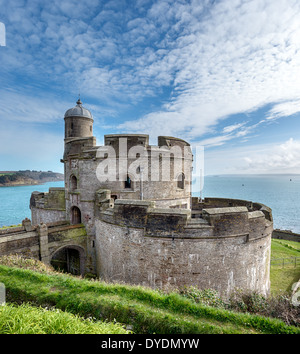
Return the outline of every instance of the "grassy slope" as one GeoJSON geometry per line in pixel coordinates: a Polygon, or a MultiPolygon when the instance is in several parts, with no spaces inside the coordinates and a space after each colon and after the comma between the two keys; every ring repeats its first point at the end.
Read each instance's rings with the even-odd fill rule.
{"type": "Polygon", "coordinates": [[[296,267],[294,261],[294,257],[300,257],[300,243],[291,241],[283,240],[272,239],[271,254],[272,257],[271,266],[270,278],[271,282],[271,290],[272,294],[278,294],[286,292],[289,292],[293,284],[300,280],[300,259],[297,260],[296,267]],[[282,261],[283,257],[286,261],[289,257],[291,261],[290,265],[285,262],[284,267],[282,261]]]}
{"type": "Polygon", "coordinates": [[[56,309],[47,309],[39,307],[30,306],[29,304],[23,304],[19,306],[8,304],[4,306],[0,306],[0,333],[3,334],[83,334],[125,334],[129,333],[120,324],[95,321],[91,319],[85,319],[73,314],[56,309]]]}
{"type": "MultiPolygon", "coordinates": [[[[0,275],[0,281],[6,285],[8,298],[23,305],[19,307],[10,304],[0,308],[0,333],[129,333],[123,327],[116,323],[99,321],[99,319],[111,321],[118,321],[131,326],[136,333],[290,333],[300,333],[299,328],[289,327],[277,320],[272,320],[257,316],[241,314],[197,304],[186,299],[176,294],[167,295],[147,288],[108,284],[83,280],[53,272],[41,262],[17,257],[5,257],[1,258],[0,275]],[[28,306],[25,301],[32,301],[35,305],[50,306],[56,306],[55,310],[49,310],[28,306]],[[97,317],[97,321],[85,320],[78,315],[86,317],[97,317]],[[23,268],[30,269],[37,272],[32,272],[23,268]],[[70,312],[63,312],[59,308],[70,312]]],[[[271,265],[271,280],[272,294],[288,291],[293,283],[300,279],[300,265],[271,265]]],[[[300,244],[296,242],[272,239],[272,258],[300,257],[300,244]]]]}
{"type": "Polygon", "coordinates": [[[117,321],[131,326],[134,333],[155,333],[159,334],[200,333],[300,333],[300,328],[289,326],[278,320],[252,315],[238,313],[197,304],[177,294],[163,294],[148,288],[115,284],[109,284],[102,282],[94,282],[65,275],[41,273],[26,269],[22,269],[0,265],[0,282],[5,284],[7,291],[7,301],[32,302],[36,305],[51,306],[81,316],[88,317],[92,316],[97,319],[111,321],[117,321]]]}

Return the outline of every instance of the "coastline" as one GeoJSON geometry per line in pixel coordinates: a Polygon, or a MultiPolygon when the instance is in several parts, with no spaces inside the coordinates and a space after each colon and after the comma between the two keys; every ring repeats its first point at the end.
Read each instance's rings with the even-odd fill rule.
{"type": "Polygon", "coordinates": [[[42,185],[48,182],[57,182],[64,181],[64,179],[48,179],[50,180],[37,181],[35,180],[22,182],[18,181],[11,182],[4,184],[0,184],[0,187],[12,187],[25,186],[42,185]]]}
{"type": "Polygon", "coordinates": [[[0,187],[9,187],[24,186],[28,186],[41,185],[48,182],[58,182],[64,180],[64,174],[57,172],[47,171],[25,170],[21,170],[17,171],[0,171],[0,187]]]}

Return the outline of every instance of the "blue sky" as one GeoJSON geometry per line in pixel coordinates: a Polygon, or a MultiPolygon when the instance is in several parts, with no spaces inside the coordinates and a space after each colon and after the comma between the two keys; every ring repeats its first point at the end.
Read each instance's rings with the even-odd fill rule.
{"type": "Polygon", "coordinates": [[[0,96],[1,100],[0,119],[0,170],[26,169],[64,171],[60,160],[63,154],[64,112],[74,106],[80,92],[84,106],[92,111],[94,118],[94,133],[100,146],[103,142],[103,135],[111,133],[148,133],[152,144],[156,143],[158,135],[169,135],[187,139],[193,147],[205,145],[205,174],[244,173],[300,173],[300,2],[296,0],[158,0],[88,0],[82,1],[0,0],[0,21],[6,28],[6,46],[0,46],[0,96]]]}

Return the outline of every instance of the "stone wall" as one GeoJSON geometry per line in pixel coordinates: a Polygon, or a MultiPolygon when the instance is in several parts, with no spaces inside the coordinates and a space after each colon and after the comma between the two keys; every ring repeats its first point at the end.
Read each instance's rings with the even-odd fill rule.
{"type": "Polygon", "coordinates": [[[158,205],[170,207],[181,207],[190,208],[191,188],[190,180],[191,180],[192,155],[189,144],[180,139],[172,138],[160,137],[158,142],[166,144],[165,146],[148,146],[149,140],[148,135],[105,135],[105,146],[86,146],[80,145],[79,139],[66,143],[66,149],[63,162],[65,163],[65,181],[67,209],[70,209],[72,205],[71,194],[77,193],[80,199],[77,201],[91,202],[95,200],[95,194],[97,190],[101,188],[110,190],[115,199],[135,199],[156,200],[158,205]],[[106,162],[106,152],[108,148],[114,148],[116,159],[115,180],[99,181],[97,173],[106,162]],[[132,183],[131,188],[125,188],[126,175],[119,176],[119,165],[126,162],[132,183]],[[162,175],[162,164],[165,155],[169,158],[170,166],[169,165],[170,174],[168,180],[164,180],[165,176],[162,175]],[[184,188],[178,188],[178,178],[183,169],[186,174],[185,179],[184,188]],[[119,149],[123,139],[126,150],[124,156],[120,156],[119,149]],[[71,181],[74,175],[77,180],[77,186],[76,190],[72,190],[71,181]],[[78,150],[71,152],[68,145],[78,143],[78,150]],[[141,182],[141,175],[138,169],[140,164],[146,168],[143,170],[142,185],[141,182]],[[182,155],[175,156],[172,152],[176,147],[181,151],[182,155]],[[130,151],[131,148],[140,148],[131,156],[130,151]],[[187,154],[183,154],[182,147],[186,147],[187,154]]]}
{"type": "Polygon", "coordinates": [[[255,290],[263,294],[268,294],[270,285],[269,281],[270,245],[272,229],[272,222],[266,219],[262,211],[248,211],[246,207],[213,208],[204,210],[205,218],[191,219],[191,211],[180,209],[167,209],[155,208],[155,202],[130,201],[126,203],[117,199],[114,208],[108,208],[100,213],[100,218],[96,220],[96,247],[97,271],[99,276],[110,281],[115,280],[161,288],[193,285],[202,288],[213,288],[226,296],[236,288],[255,290]]]}
{"type": "Polygon", "coordinates": [[[65,211],[55,210],[45,209],[41,208],[31,207],[31,213],[32,223],[33,225],[37,225],[43,222],[48,223],[49,223],[57,221],[64,221],[66,218],[66,213],[65,211]]]}
{"type": "Polygon", "coordinates": [[[30,219],[24,219],[21,227],[9,228],[0,230],[0,255],[19,254],[28,257],[38,259],[46,264],[50,264],[51,259],[60,249],[68,247],[80,249],[85,258],[84,261],[85,271],[90,272],[95,270],[87,258],[86,260],[87,254],[86,250],[87,246],[87,236],[86,231],[83,225],[71,225],[66,221],[60,221],[46,224],[44,223],[34,226],[31,223],[30,219]]]}
{"type": "Polygon", "coordinates": [[[25,219],[22,223],[22,227],[18,227],[3,229],[0,230],[0,255],[16,254],[16,253],[35,258],[39,259],[40,255],[39,238],[36,226],[33,228],[29,219],[25,219]]]}
{"type": "Polygon", "coordinates": [[[32,193],[30,201],[31,217],[33,225],[37,225],[41,223],[49,223],[66,220],[65,195],[65,188],[56,188],[52,187],[54,188],[50,188],[48,193],[34,192],[32,193]]]}
{"type": "Polygon", "coordinates": [[[283,230],[275,229],[274,231],[273,229],[272,237],[276,239],[283,239],[298,242],[300,242],[300,234],[294,233],[291,231],[287,230],[283,230]]]}

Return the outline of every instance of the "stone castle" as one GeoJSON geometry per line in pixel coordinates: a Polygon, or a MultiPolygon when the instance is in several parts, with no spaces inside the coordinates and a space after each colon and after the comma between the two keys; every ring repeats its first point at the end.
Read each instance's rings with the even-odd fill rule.
{"type": "Polygon", "coordinates": [[[264,205],[244,200],[213,198],[200,199],[191,196],[193,155],[190,145],[184,140],[166,136],[159,136],[157,146],[149,145],[149,135],[140,134],[104,135],[104,146],[97,146],[93,131],[93,117],[90,111],[84,108],[79,98],[76,106],[65,112],[65,146],[63,158],[65,182],[65,188],[50,188],[48,193],[33,192],[30,202],[32,225],[50,225],[59,222],[85,226],[85,237],[79,246],[70,242],[47,254],[46,261],[81,274],[92,273],[107,281],[118,281],[158,288],[187,286],[191,285],[218,290],[221,294],[228,295],[236,288],[249,289],[264,294],[269,294],[270,249],[273,226],[271,209],[264,205]]]}

